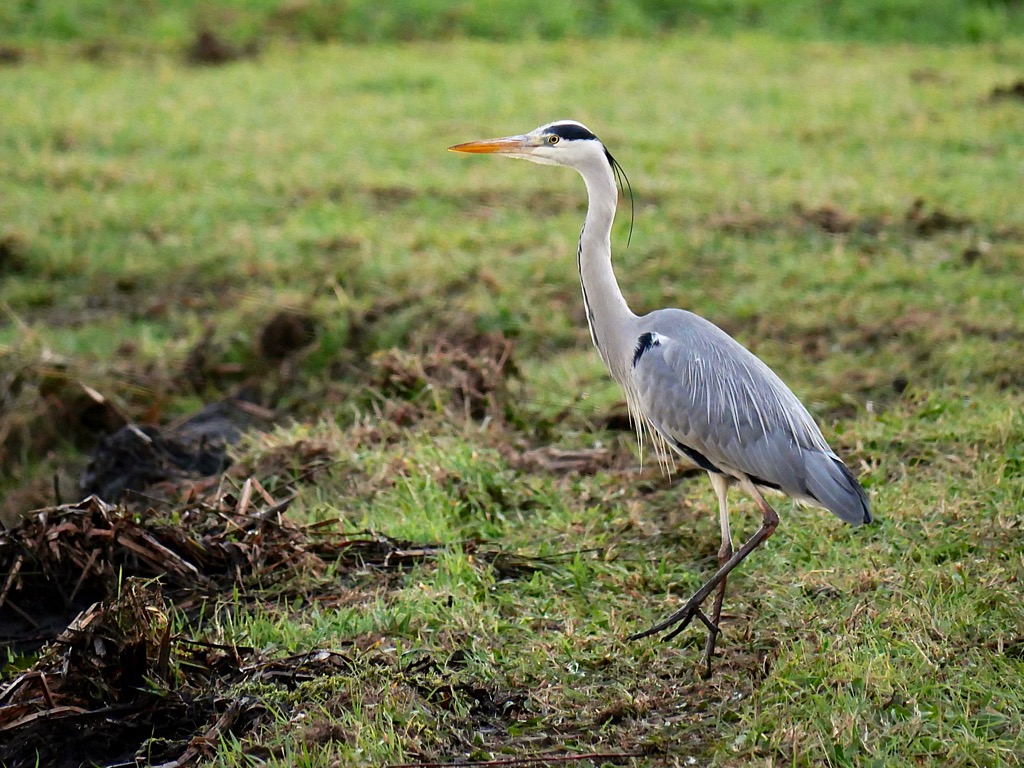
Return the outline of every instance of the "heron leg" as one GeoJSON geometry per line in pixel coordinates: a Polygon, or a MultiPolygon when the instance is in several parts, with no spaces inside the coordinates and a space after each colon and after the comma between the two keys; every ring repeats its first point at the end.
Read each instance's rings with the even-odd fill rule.
{"type": "Polygon", "coordinates": [[[662,639],[667,642],[679,634],[696,618],[700,619],[710,631],[717,632],[717,628],[703,612],[701,606],[711,593],[728,577],[729,573],[755,549],[773,534],[779,523],[778,515],[749,478],[743,477],[740,482],[744,489],[752,496],[762,512],[762,525],[743,545],[740,549],[732,554],[712,577],[677,611],[663,621],[647,630],[632,635],[627,639],[634,640],[650,636],[672,628],[662,639]]]}
{"type": "MultiPolygon", "coordinates": [[[[719,504],[719,516],[722,540],[718,555],[719,568],[722,568],[734,552],[728,515],[727,493],[730,481],[727,476],[716,473],[708,473],[717,496],[719,504]]],[[[712,672],[712,660],[714,656],[717,638],[720,633],[720,620],[722,607],[726,590],[727,577],[722,579],[717,589],[710,619],[714,629],[709,628],[704,655],[706,666],[706,677],[710,677],[712,672]]]]}

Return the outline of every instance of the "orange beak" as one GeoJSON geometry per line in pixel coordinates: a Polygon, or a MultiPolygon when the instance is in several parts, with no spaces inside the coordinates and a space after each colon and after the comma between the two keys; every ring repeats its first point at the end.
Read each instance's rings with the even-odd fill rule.
{"type": "Polygon", "coordinates": [[[448,151],[480,154],[509,154],[523,151],[530,148],[530,144],[526,136],[519,135],[493,139],[474,141],[459,144],[449,147],[448,151]]]}

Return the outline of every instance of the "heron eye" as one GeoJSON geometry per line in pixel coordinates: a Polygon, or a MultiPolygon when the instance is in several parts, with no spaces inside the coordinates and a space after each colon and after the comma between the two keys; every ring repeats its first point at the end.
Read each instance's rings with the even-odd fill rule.
{"type": "Polygon", "coordinates": [[[553,145],[558,143],[560,139],[561,138],[557,135],[550,135],[548,138],[548,142],[553,145]]]}

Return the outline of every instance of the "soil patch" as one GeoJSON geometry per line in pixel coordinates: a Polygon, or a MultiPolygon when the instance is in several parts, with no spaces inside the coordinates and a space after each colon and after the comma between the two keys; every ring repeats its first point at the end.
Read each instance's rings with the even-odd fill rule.
{"type": "Polygon", "coordinates": [[[989,101],[1016,100],[1024,101],[1024,79],[1020,79],[1010,84],[994,87],[989,94],[989,101]]]}
{"type": "Polygon", "coordinates": [[[27,244],[21,236],[13,233],[6,233],[0,237],[0,275],[23,272],[27,264],[27,244]]]}
{"type": "Polygon", "coordinates": [[[208,66],[214,66],[223,65],[240,59],[255,57],[259,52],[259,46],[257,42],[251,41],[242,46],[232,44],[210,29],[200,29],[186,50],[186,60],[193,65],[208,66]]]}
{"type": "Polygon", "coordinates": [[[818,229],[829,234],[841,235],[859,233],[864,235],[875,236],[890,230],[919,237],[930,237],[945,231],[956,231],[972,227],[976,223],[970,218],[950,213],[938,207],[932,207],[924,200],[918,198],[901,215],[885,214],[874,216],[856,216],[835,205],[808,207],[799,202],[793,204],[790,215],[773,218],[750,212],[717,215],[707,220],[706,225],[712,228],[727,232],[749,235],[755,235],[774,230],[818,229]]]}
{"type": "Polygon", "coordinates": [[[940,208],[929,209],[926,202],[918,197],[904,215],[904,220],[908,228],[916,235],[926,237],[945,231],[969,228],[974,223],[970,218],[951,214],[940,208]]]}
{"type": "Polygon", "coordinates": [[[24,50],[18,47],[8,45],[4,45],[0,47],[0,66],[9,66],[19,64],[24,60],[25,56],[24,50]]]}
{"type": "Polygon", "coordinates": [[[313,342],[316,337],[318,325],[314,318],[306,314],[283,310],[271,318],[262,329],[259,339],[260,352],[267,359],[273,361],[281,361],[293,353],[304,348],[313,342]]]}

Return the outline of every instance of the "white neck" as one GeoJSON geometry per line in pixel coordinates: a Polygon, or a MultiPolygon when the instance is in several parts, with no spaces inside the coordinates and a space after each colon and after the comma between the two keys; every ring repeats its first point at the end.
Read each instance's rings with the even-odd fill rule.
{"type": "Polygon", "coordinates": [[[585,182],[589,198],[588,209],[578,248],[578,264],[588,321],[593,341],[613,377],[621,384],[625,385],[634,346],[636,342],[635,323],[637,318],[629,308],[616,281],[611,262],[611,231],[616,209],[618,193],[612,168],[605,157],[595,157],[593,161],[577,168],[585,182]]]}

